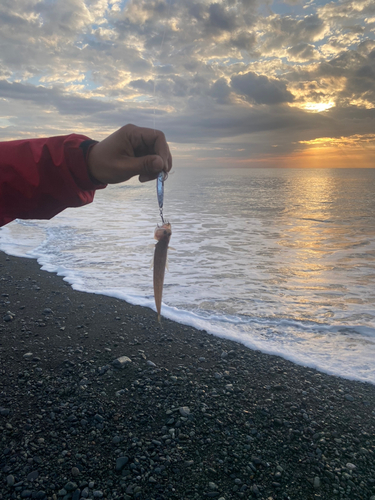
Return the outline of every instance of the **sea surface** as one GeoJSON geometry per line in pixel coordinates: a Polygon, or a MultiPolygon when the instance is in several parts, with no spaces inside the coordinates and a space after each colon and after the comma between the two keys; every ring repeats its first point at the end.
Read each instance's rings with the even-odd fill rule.
{"type": "MultiPolygon", "coordinates": [[[[251,348],[278,355],[298,363],[347,378],[375,383],[375,169],[284,169],[202,168],[176,168],[165,184],[165,215],[172,225],[173,232],[164,289],[162,315],[184,324],[188,324],[218,336],[236,340],[251,348]]],[[[152,282],[153,233],[159,217],[155,183],[140,184],[136,178],[129,182],[97,192],[94,204],[78,209],[68,209],[50,221],[16,221],[0,230],[0,248],[9,254],[36,258],[45,270],[64,276],[74,289],[117,297],[132,303],[154,308],[152,282]]]]}

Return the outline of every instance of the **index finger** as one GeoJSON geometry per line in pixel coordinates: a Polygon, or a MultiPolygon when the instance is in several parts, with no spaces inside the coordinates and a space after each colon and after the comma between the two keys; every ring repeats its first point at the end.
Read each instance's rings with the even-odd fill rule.
{"type": "Polygon", "coordinates": [[[131,135],[134,148],[139,148],[148,152],[145,154],[157,154],[162,158],[164,163],[163,170],[169,172],[172,167],[172,157],[164,134],[162,131],[149,128],[140,127],[136,127],[131,135]]]}

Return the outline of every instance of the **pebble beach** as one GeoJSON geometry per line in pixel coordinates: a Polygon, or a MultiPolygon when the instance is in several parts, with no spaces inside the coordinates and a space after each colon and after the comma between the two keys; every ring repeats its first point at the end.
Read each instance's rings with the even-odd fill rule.
{"type": "Polygon", "coordinates": [[[258,351],[253,351],[239,344],[165,319],[159,324],[153,311],[114,298],[75,291],[60,276],[40,270],[37,261],[0,254],[0,436],[0,499],[76,500],[101,498],[111,500],[253,499],[329,500],[336,499],[375,500],[375,386],[328,375],[258,351]]]}

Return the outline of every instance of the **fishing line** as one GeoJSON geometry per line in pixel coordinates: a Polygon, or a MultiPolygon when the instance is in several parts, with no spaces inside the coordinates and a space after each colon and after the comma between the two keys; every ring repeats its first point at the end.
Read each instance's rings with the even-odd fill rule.
{"type": "MultiPolygon", "coordinates": [[[[158,176],[156,183],[157,195],[160,216],[163,224],[165,223],[163,212],[164,186],[164,182],[167,178],[169,174],[162,170],[158,176]]],[[[156,128],[155,124],[156,120],[156,81],[157,77],[155,69],[154,72],[153,101],[154,104],[153,109],[153,126],[154,134],[156,134],[156,128]]],[[[167,26],[167,22],[165,23],[164,30],[159,50],[159,59],[161,59],[161,54],[166,32],[167,26]]],[[[169,19],[169,14],[171,3],[167,0],[167,8],[166,21],[169,19]]],[[[153,65],[156,67],[156,64],[153,65]]]]}
{"type": "MultiPolygon", "coordinates": [[[[156,81],[157,75],[156,77],[156,73],[154,70],[153,100],[154,105],[153,110],[153,125],[154,133],[156,128],[155,126],[156,100],[156,81]]],[[[161,56],[161,53],[164,42],[167,26],[166,22],[165,24],[162,39],[159,50],[159,56],[161,56]]],[[[168,20],[171,5],[169,0],[167,0],[167,9],[166,20],[168,20]]],[[[154,63],[154,67],[156,66],[154,63]]]]}

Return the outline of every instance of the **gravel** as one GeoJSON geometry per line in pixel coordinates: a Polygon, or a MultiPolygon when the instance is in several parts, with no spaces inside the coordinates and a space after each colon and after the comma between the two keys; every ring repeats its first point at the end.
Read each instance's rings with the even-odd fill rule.
{"type": "Polygon", "coordinates": [[[0,319],[12,312],[12,320],[0,320],[0,500],[27,498],[45,500],[72,500],[101,498],[110,500],[219,499],[264,499],[329,500],[336,499],[375,500],[374,426],[375,386],[326,375],[276,357],[249,350],[238,344],[165,320],[159,326],[152,311],[107,297],[73,291],[61,278],[41,271],[35,261],[10,257],[0,253],[2,292],[0,299],[0,319]],[[129,358],[118,370],[116,360],[129,358]]]}

